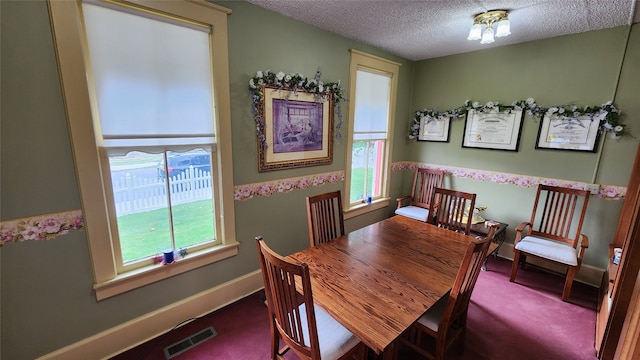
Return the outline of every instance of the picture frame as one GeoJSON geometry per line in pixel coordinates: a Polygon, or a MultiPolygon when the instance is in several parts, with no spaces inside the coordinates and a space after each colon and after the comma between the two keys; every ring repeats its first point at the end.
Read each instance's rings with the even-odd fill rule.
{"type": "Polygon", "coordinates": [[[266,138],[265,142],[258,141],[258,168],[259,172],[288,169],[311,166],[331,164],[333,156],[333,108],[331,99],[300,90],[292,91],[269,86],[265,86],[263,90],[264,95],[263,108],[264,125],[257,130],[266,138]]]}
{"type": "Polygon", "coordinates": [[[499,112],[493,112],[477,111],[472,109],[467,112],[466,116],[463,140],[462,145],[463,148],[475,148],[510,151],[518,151],[520,138],[522,129],[522,122],[524,114],[522,110],[508,109],[510,110],[499,112]]]}
{"type": "Polygon", "coordinates": [[[450,116],[428,117],[422,117],[420,120],[420,124],[419,131],[417,139],[418,141],[441,142],[449,142],[450,130],[450,116]]]}
{"type": "Polygon", "coordinates": [[[599,127],[600,121],[589,116],[582,116],[570,118],[566,117],[558,117],[554,115],[545,115],[540,123],[535,149],[542,149],[567,150],[573,151],[596,152],[600,134],[599,127]]]}

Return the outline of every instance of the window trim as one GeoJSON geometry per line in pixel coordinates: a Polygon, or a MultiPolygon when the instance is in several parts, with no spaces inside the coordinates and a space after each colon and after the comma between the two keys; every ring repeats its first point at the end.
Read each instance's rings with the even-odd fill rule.
{"type": "Polygon", "coordinates": [[[162,1],[132,0],[118,3],[131,4],[211,25],[213,30],[211,36],[214,85],[216,129],[218,151],[212,153],[221,168],[214,180],[218,182],[220,205],[220,211],[217,215],[221,222],[222,245],[192,253],[189,257],[169,266],[154,265],[118,275],[114,254],[114,249],[110,234],[111,221],[117,221],[108,212],[106,198],[110,184],[106,184],[101,174],[108,170],[100,166],[108,162],[97,143],[94,122],[86,119],[93,119],[92,110],[86,76],[84,41],[82,31],[81,2],[77,1],[63,1],[47,0],[49,11],[65,109],[68,123],[87,236],[94,274],[94,288],[98,300],[112,296],[236,255],[240,244],[236,240],[233,186],[233,172],[231,134],[230,92],[229,88],[227,16],[232,12],[228,9],[202,0],[162,1]]]}
{"type": "MultiPolygon", "coordinates": [[[[389,106],[389,118],[387,130],[387,137],[385,149],[385,155],[382,167],[383,172],[381,190],[382,193],[380,198],[376,199],[370,204],[361,204],[351,205],[349,201],[344,202],[345,219],[361,215],[390,205],[390,184],[391,164],[393,144],[393,134],[395,125],[397,86],[400,64],[380,57],[362,52],[354,49],[350,49],[350,58],[349,99],[355,99],[356,91],[356,78],[358,69],[365,69],[370,72],[388,74],[391,78],[391,84],[389,106]]],[[[348,123],[348,134],[345,154],[346,158],[345,165],[345,199],[350,199],[350,191],[353,141],[354,133],[355,101],[349,101],[349,118],[353,120],[348,123]]]]}

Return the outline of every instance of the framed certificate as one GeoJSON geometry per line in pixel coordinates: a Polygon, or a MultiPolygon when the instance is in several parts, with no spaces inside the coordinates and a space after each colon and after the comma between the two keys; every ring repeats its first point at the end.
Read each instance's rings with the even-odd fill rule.
{"type": "Polygon", "coordinates": [[[445,142],[449,142],[450,128],[450,117],[448,116],[433,117],[427,116],[423,116],[420,120],[420,126],[418,135],[417,140],[422,141],[445,142]]]}
{"type": "Polygon", "coordinates": [[[574,117],[574,118],[559,117],[552,115],[545,115],[540,124],[536,145],[536,149],[551,149],[595,152],[599,137],[599,127],[600,121],[589,116],[574,117]]]}
{"type": "Polygon", "coordinates": [[[480,112],[473,110],[468,110],[466,118],[462,148],[477,148],[512,151],[518,151],[519,141],[521,133],[523,114],[523,110],[514,110],[503,112],[480,112]]]}

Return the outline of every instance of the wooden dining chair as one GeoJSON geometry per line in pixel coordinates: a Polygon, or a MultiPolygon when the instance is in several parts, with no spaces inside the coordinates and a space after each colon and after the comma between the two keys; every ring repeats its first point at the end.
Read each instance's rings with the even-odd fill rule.
{"type": "Polygon", "coordinates": [[[446,352],[455,345],[461,352],[464,348],[467,317],[469,302],[483,263],[487,255],[488,249],[497,229],[497,225],[492,225],[486,238],[472,241],[468,246],[451,290],[431,307],[400,337],[400,343],[409,347],[428,359],[443,360],[446,352]]]}
{"type": "Polygon", "coordinates": [[[265,243],[261,236],[255,238],[258,251],[270,319],[271,341],[271,359],[284,359],[285,354],[291,349],[300,359],[306,360],[365,359],[367,355],[367,348],[360,340],[319,307],[314,306],[308,265],[304,263],[294,263],[287,260],[270,249],[265,243]],[[296,277],[300,282],[302,293],[298,292],[296,286],[296,277]],[[285,345],[280,349],[280,339],[285,345]]]}
{"type": "Polygon", "coordinates": [[[442,187],[444,176],[444,172],[440,170],[420,168],[415,171],[411,195],[396,198],[397,208],[394,213],[403,216],[426,222],[428,219],[433,192],[436,187],[442,187]]]}
{"type": "Polygon", "coordinates": [[[476,194],[436,187],[432,196],[432,203],[436,204],[428,222],[433,224],[453,231],[465,233],[468,236],[470,232],[472,219],[471,213],[475,207],[476,194]]]}
{"type": "Polygon", "coordinates": [[[590,195],[589,191],[545,185],[539,185],[537,191],[530,220],[522,223],[516,228],[516,236],[514,242],[514,257],[510,279],[511,283],[515,281],[519,263],[525,264],[527,255],[561,266],[566,269],[566,277],[562,297],[562,301],[568,301],[575,273],[580,269],[585,250],[588,246],[588,237],[581,232],[590,195]]]}
{"type": "Polygon", "coordinates": [[[310,240],[310,245],[313,246],[329,241],[345,234],[344,225],[344,219],[342,209],[342,200],[340,190],[337,191],[306,197],[308,225],[310,240]]]}

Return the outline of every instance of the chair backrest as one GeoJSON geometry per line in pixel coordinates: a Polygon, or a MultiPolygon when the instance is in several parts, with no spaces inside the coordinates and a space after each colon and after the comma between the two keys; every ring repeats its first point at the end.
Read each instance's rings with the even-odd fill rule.
{"type": "Polygon", "coordinates": [[[314,308],[313,304],[310,279],[308,266],[304,263],[298,264],[290,262],[270,249],[260,235],[256,240],[269,312],[272,322],[272,337],[276,337],[276,330],[284,343],[302,359],[320,359],[320,352],[314,308]],[[295,278],[300,278],[302,289],[302,294],[297,292],[295,278]],[[304,304],[305,311],[301,311],[300,304],[304,304]]]}
{"type": "Polygon", "coordinates": [[[420,168],[415,172],[411,196],[411,201],[410,205],[417,206],[430,209],[434,190],[438,187],[442,187],[444,176],[444,172],[440,170],[420,168]]]}
{"type": "MultiPolygon", "coordinates": [[[[438,329],[448,329],[450,324],[457,319],[465,317],[469,302],[483,263],[487,255],[488,249],[496,231],[496,226],[492,226],[486,238],[471,242],[468,246],[451,291],[450,290],[449,299],[440,321],[438,329]]],[[[440,330],[438,336],[442,336],[446,337],[446,330],[441,332],[440,330]]]]}
{"type": "Polygon", "coordinates": [[[337,191],[311,196],[306,198],[307,209],[308,225],[310,240],[310,245],[313,246],[329,241],[345,234],[343,217],[341,191],[337,191]]]}
{"type": "Polygon", "coordinates": [[[476,194],[447,189],[436,187],[434,190],[431,202],[436,205],[434,211],[431,211],[428,221],[433,224],[450,230],[464,233],[468,235],[470,231],[473,211],[475,207],[476,194]],[[468,216],[465,216],[465,212],[468,208],[468,216]]]}
{"type": "Polygon", "coordinates": [[[571,245],[575,248],[578,243],[588,204],[590,192],[586,190],[581,190],[545,185],[538,186],[530,221],[532,225],[531,231],[531,235],[542,237],[558,241],[564,242],[571,245]]]}

